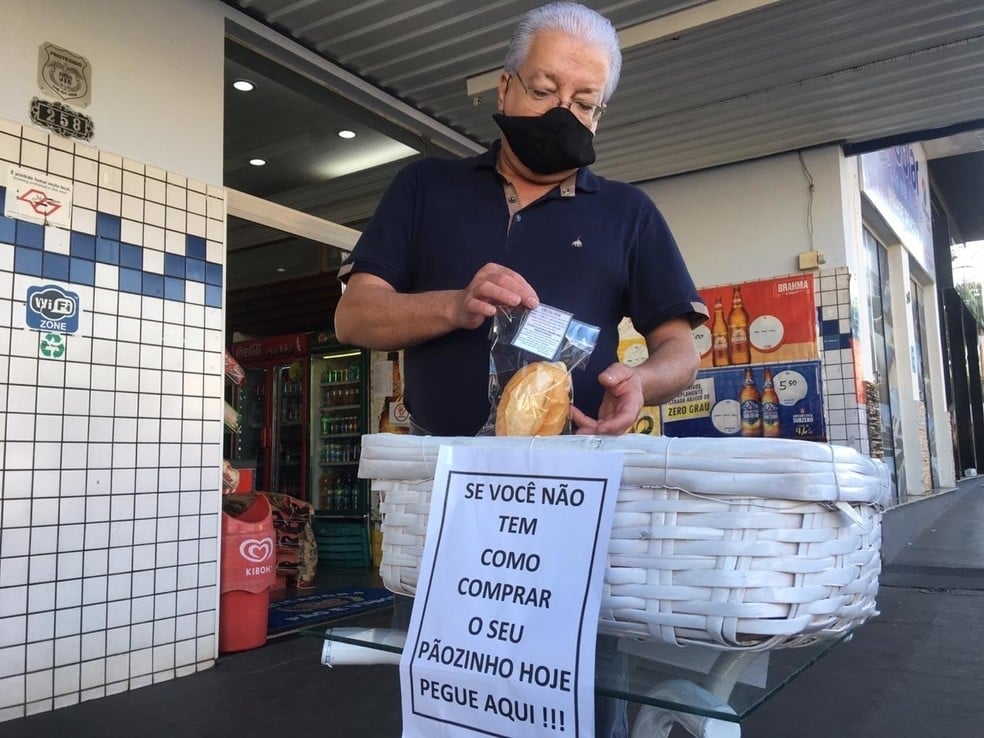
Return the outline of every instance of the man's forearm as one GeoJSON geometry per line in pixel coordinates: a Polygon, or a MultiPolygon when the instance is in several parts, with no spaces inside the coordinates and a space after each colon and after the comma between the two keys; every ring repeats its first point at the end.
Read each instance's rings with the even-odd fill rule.
{"type": "Polygon", "coordinates": [[[675,397],[693,384],[699,364],[699,356],[694,348],[691,340],[680,338],[667,339],[643,364],[637,367],[641,376],[644,398],[647,406],[662,404],[675,397]]]}
{"type": "Polygon", "coordinates": [[[444,335],[455,329],[451,319],[452,311],[453,291],[437,291],[413,294],[400,293],[384,288],[372,286],[361,286],[356,289],[346,289],[335,310],[335,331],[340,342],[377,350],[397,350],[444,335]]]}

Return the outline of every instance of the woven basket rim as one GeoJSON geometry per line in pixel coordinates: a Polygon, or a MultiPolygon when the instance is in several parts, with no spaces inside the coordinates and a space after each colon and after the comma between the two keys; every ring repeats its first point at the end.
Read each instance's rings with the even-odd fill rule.
{"type": "Polygon", "coordinates": [[[789,439],[745,438],[680,438],[631,434],[619,436],[475,437],[408,436],[402,434],[381,433],[363,435],[359,471],[360,477],[376,480],[426,480],[433,476],[439,449],[444,445],[491,449],[510,448],[618,451],[624,453],[623,486],[678,488],[696,494],[722,494],[833,503],[844,502],[885,506],[890,496],[889,473],[884,463],[868,458],[849,446],[789,439]],[[727,473],[727,490],[710,489],[702,485],[712,464],[727,473]]]}

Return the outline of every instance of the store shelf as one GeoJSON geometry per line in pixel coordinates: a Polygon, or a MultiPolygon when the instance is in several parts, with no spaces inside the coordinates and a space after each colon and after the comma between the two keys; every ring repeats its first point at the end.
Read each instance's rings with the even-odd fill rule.
{"type": "Polygon", "coordinates": [[[369,397],[369,370],[366,352],[344,347],[327,347],[312,351],[311,382],[312,407],[309,412],[311,475],[310,479],[311,501],[315,505],[317,519],[316,528],[320,560],[325,566],[367,566],[369,558],[369,521],[368,486],[357,477],[361,439],[368,425],[367,404],[369,397]]]}

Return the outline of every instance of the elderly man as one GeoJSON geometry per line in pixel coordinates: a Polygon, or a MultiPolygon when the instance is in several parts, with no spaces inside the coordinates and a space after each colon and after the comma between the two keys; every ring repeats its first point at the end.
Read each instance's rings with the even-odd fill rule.
{"type": "Polygon", "coordinates": [[[512,40],[498,88],[498,112],[493,116],[503,135],[486,154],[463,160],[424,159],[410,164],[397,175],[339,275],[347,283],[334,319],[340,341],[376,349],[405,349],[405,402],[417,431],[434,435],[476,435],[488,417],[488,320],[500,306],[549,304],[601,328],[598,344],[585,371],[575,371],[572,418],[580,433],[619,434],[632,427],[642,407],[666,401],[693,383],[699,360],[690,330],[708,317],[670,230],[653,202],[636,187],[599,178],[587,166],[594,161],[593,138],[620,75],[621,58],[616,31],[605,18],[577,3],[554,3],[531,11],[521,20],[512,40]],[[646,340],[650,357],[633,368],[617,361],[618,323],[626,314],[646,340]]]}

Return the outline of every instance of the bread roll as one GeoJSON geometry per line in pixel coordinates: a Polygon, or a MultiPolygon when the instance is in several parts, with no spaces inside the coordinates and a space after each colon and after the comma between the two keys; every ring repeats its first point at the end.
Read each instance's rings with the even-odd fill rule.
{"type": "Polygon", "coordinates": [[[565,429],[569,413],[571,394],[571,377],[564,362],[539,361],[526,365],[516,372],[506,385],[499,402],[496,415],[496,436],[508,436],[558,435],[565,429]]]}

